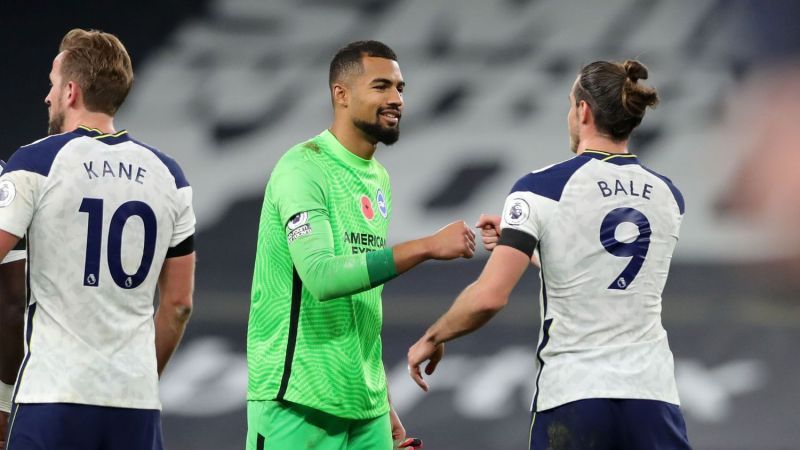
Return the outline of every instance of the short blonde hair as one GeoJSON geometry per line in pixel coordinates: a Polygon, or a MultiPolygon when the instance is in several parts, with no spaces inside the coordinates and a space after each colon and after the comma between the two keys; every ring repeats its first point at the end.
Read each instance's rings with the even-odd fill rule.
{"type": "Polygon", "coordinates": [[[117,37],[111,34],[96,30],[71,29],[63,38],[58,52],[65,52],[61,67],[61,74],[65,82],[74,81],[80,86],[83,93],[85,106],[89,111],[106,113],[113,116],[124,101],[133,83],[132,65],[126,49],[117,37]]]}

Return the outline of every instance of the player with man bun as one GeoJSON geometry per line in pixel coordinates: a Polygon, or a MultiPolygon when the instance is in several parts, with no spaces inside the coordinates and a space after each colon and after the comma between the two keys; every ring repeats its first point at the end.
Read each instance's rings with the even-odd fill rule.
{"type": "Polygon", "coordinates": [[[635,155],[628,152],[629,136],[642,120],[646,109],[658,103],[656,90],[638,82],[648,77],[648,70],[636,60],[622,63],[599,61],[583,66],[569,94],[568,129],[574,158],[528,174],[517,181],[506,200],[503,217],[482,216],[480,222],[484,243],[493,252],[478,280],[464,290],[447,313],[439,319],[409,351],[409,367],[414,381],[427,390],[419,365],[430,359],[424,372],[431,374],[443,355],[443,343],[481,327],[508,302],[508,296],[532,260],[540,262],[541,291],[540,306],[542,321],[537,351],[538,371],[531,379],[536,388],[532,403],[530,449],[621,450],[690,449],[674,377],[673,358],[661,320],[661,298],[684,212],[684,197],[669,179],[643,166],[635,155]]]}

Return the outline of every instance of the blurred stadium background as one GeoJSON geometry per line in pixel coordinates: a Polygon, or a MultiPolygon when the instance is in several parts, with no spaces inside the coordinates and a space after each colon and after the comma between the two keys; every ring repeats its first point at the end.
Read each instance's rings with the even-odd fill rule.
{"type": "MultiPolygon", "coordinates": [[[[335,50],[353,39],[381,39],[395,49],[408,86],[401,141],[376,155],[393,175],[394,207],[391,243],[426,234],[458,217],[473,222],[481,212],[498,213],[508,188],[527,171],[568,158],[567,95],[579,66],[592,60],[638,58],[648,65],[663,104],[646,118],[630,147],[647,165],[671,177],[687,198],[687,213],[664,299],[664,321],[670,335],[690,438],[697,450],[787,450],[800,448],[800,388],[798,384],[800,220],[800,150],[794,137],[800,102],[798,3],[790,1],[640,0],[576,1],[550,0],[175,0],[127,2],[82,1],[6,3],[0,20],[3,99],[0,156],[6,158],[19,146],[42,137],[46,129],[47,76],[61,36],[72,27],[95,28],[118,34],[132,55],[137,81],[115,124],[178,158],[194,187],[199,230],[196,311],[184,342],[162,380],[165,442],[172,450],[240,449],[244,447],[246,367],[244,347],[256,231],[263,189],[273,164],[290,145],[313,136],[330,124],[326,69],[335,50]]],[[[488,328],[452,344],[428,395],[413,387],[405,371],[405,350],[479,272],[487,255],[482,251],[475,261],[425,265],[385,287],[384,357],[395,404],[409,432],[426,440],[426,449],[520,449],[526,446],[538,330],[538,278],[531,270],[508,306],[488,328]]]]}

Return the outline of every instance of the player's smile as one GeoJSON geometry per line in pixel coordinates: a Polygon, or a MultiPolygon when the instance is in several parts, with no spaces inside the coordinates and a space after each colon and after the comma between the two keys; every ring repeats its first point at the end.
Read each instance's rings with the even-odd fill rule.
{"type": "Polygon", "coordinates": [[[390,127],[394,127],[398,125],[400,120],[402,116],[401,112],[397,109],[383,108],[378,109],[378,116],[384,119],[384,120],[390,127]]]}

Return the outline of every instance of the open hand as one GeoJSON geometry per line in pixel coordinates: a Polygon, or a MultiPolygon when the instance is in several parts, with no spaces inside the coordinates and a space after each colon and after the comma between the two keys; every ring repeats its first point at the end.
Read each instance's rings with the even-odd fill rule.
{"type": "Polygon", "coordinates": [[[436,345],[425,337],[423,337],[409,349],[408,356],[408,365],[409,373],[413,380],[426,392],[429,390],[428,384],[422,377],[420,366],[426,360],[430,361],[425,368],[425,374],[432,375],[443,355],[444,351],[444,344],[436,345]]]}

